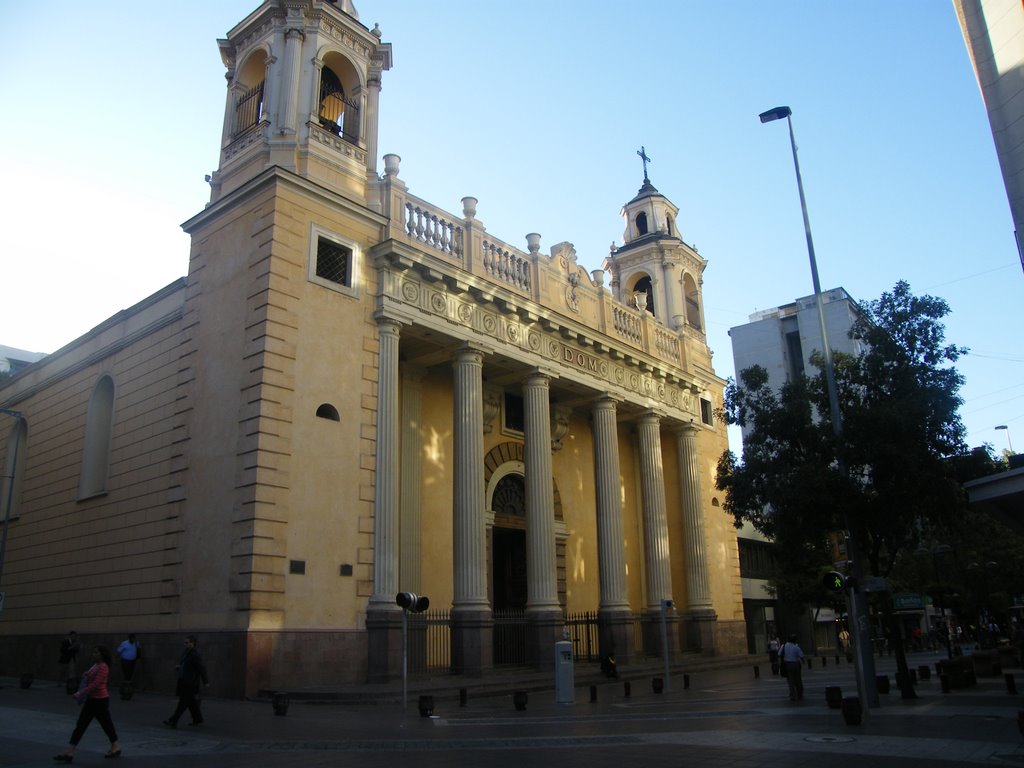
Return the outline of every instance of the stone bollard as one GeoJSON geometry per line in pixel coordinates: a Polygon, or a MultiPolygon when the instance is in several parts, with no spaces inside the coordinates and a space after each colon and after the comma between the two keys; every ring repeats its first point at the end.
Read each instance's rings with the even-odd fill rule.
{"type": "Polygon", "coordinates": [[[1013,673],[1004,673],[1004,679],[1008,694],[1015,695],[1017,694],[1017,690],[1013,673]]]}

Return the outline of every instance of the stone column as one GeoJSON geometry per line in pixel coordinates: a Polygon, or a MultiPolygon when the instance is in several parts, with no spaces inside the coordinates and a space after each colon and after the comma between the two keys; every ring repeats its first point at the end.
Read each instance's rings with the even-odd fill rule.
{"type": "MultiPolygon", "coordinates": [[[[661,654],[660,614],[662,601],[671,599],[671,578],[667,518],[660,433],[660,417],[649,410],[637,423],[638,444],[642,492],[647,598],[644,617],[645,621],[644,641],[646,650],[649,655],[661,654]]],[[[673,654],[676,647],[676,623],[673,619],[669,628],[669,652],[673,654]]]]}
{"type": "Polygon", "coordinates": [[[626,580],[624,536],[621,496],[621,479],[618,438],[616,401],[607,395],[594,402],[592,413],[597,514],[598,562],[600,593],[598,615],[600,656],[614,656],[618,663],[629,663],[632,648],[631,635],[632,614],[629,607],[626,580]]]}
{"type": "Polygon", "coordinates": [[[381,87],[382,73],[379,68],[372,68],[368,74],[366,105],[364,125],[360,127],[364,133],[358,139],[365,144],[366,152],[366,161],[368,177],[375,179],[377,175],[377,164],[379,120],[379,102],[381,87]]]}
{"type": "Polygon", "coordinates": [[[421,421],[422,370],[402,368],[402,407],[400,509],[400,557],[399,590],[419,593],[421,589],[421,465],[422,440],[420,431],[421,421]]]}
{"type": "Polygon", "coordinates": [[[560,640],[565,618],[558,601],[551,449],[550,405],[549,400],[550,377],[539,371],[533,371],[523,385],[524,408],[527,581],[527,597],[526,612],[528,623],[527,660],[539,668],[554,668],[554,643],[560,640]]]}
{"type": "Polygon", "coordinates": [[[294,134],[296,130],[296,120],[297,104],[301,71],[301,50],[305,35],[303,31],[297,28],[290,28],[285,31],[284,75],[282,79],[281,129],[285,132],[294,134]]]}
{"type": "Polygon", "coordinates": [[[399,407],[399,355],[400,325],[398,321],[378,314],[379,358],[378,367],[374,523],[374,592],[367,607],[368,661],[368,677],[371,682],[387,681],[401,670],[401,613],[394,599],[398,589],[399,527],[398,504],[400,475],[398,470],[400,434],[399,407]]]}
{"type": "Polygon", "coordinates": [[[717,616],[712,606],[703,518],[703,496],[700,477],[696,439],[698,428],[690,422],[677,430],[679,477],[685,532],[685,549],[687,572],[687,590],[688,604],[682,615],[684,626],[684,641],[686,650],[700,650],[711,655],[715,649],[714,629],[717,616]]]}
{"type": "Polygon", "coordinates": [[[452,666],[455,673],[478,675],[493,666],[493,621],[487,591],[486,556],[486,535],[482,399],[482,351],[467,345],[456,353],[454,363],[453,444],[454,515],[453,526],[454,574],[454,597],[451,616],[452,628],[452,666]]]}

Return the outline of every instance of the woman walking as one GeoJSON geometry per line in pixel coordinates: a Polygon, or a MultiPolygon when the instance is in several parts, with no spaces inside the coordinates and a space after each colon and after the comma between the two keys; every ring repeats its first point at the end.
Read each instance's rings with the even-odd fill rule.
{"type": "Polygon", "coordinates": [[[110,742],[110,749],[104,754],[105,758],[120,758],[121,750],[117,733],[110,714],[108,683],[111,660],[111,654],[105,646],[95,646],[92,652],[93,664],[85,674],[84,685],[75,695],[82,707],[68,746],[64,752],[53,756],[54,761],[64,763],[72,763],[76,748],[90,723],[95,718],[99,723],[110,742]]]}

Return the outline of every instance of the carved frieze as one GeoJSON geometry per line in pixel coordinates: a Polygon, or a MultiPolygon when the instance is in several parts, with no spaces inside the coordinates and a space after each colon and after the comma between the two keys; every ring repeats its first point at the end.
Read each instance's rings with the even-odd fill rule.
{"type": "Polygon", "coordinates": [[[557,337],[552,330],[545,330],[542,323],[526,323],[513,311],[491,311],[468,294],[447,292],[439,280],[432,283],[422,283],[416,271],[408,270],[388,291],[406,305],[465,329],[463,333],[452,332],[469,339],[475,334],[484,335],[522,351],[524,361],[532,356],[544,358],[545,365],[560,367],[593,380],[595,391],[611,387],[630,392],[649,401],[654,400],[671,409],[679,409],[695,415],[695,399],[685,384],[661,371],[659,375],[654,367],[635,358],[632,353],[601,344],[586,348],[574,333],[557,337]]]}

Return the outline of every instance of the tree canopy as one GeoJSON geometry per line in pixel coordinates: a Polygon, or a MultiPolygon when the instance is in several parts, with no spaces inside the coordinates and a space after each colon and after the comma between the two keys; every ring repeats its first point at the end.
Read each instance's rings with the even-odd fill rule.
{"type": "Polygon", "coordinates": [[[723,415],[727,422],[745,428],[742,460],[727,450],[718,463],[717,487],[726,492],[725,511],[732,514],[738,527],[747,522],[778,545],[780,558],[790,571],[804,569],[800,577],[816,584],[813,572],[832,561],[827,535],[832,531],[849,529],[871,574],[887,576],[902,549],[916,548],[931,528],[946,525],[966,503],[948,458],[965,453],[965,430],[958,413],[963,378],[953,365],[968,350],[945,342],[943,319],[950,311],[944,299],[914,295],[905,281],[877,299],[863,305],[850,333],[863,350],[855,356],[835,354],[834,366],[842,423],[838,439],[833,429],[822,357],[817,353],[811,358],[817,372],[786,383],[779,392],[769,387],[767,372],[757,366],[745,370],[726,389],[723,415]]]}

